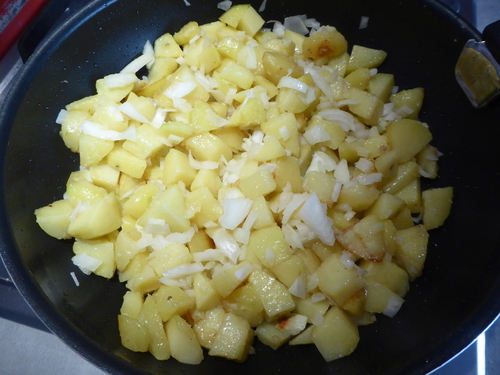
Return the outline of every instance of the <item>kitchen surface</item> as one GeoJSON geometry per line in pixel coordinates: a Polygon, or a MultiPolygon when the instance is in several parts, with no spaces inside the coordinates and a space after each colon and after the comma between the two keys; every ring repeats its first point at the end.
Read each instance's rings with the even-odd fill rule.
{"type": "MultiPolygon", "coordinates": [[[[50,374],[82,374],[91,375],[104,373],[81,357],[54,335],[48,332],[33,314],[10,282],[7,274],[0,261],[0,375],[35,374],[39,375],[50,374]]],[[[500,320],[479,337],[471,346],[450,362],[431,374],[436,375],[460,374],[465,375],[491,375],[500,373],[500,360],[497,355],[500,351],[500,320]]],[[[476,0],[474,5],[471,1],[459,0],[442,0],[455,10],[463,15],[481,31],[490,23],[500,19],[500,0],[476,0]]],[[[0,61],[0,105],[4,99],[10,81],[22,63],[14,45],[0,61]]],[[[0,43],[5,42],[0,38],[0,43]]]]}

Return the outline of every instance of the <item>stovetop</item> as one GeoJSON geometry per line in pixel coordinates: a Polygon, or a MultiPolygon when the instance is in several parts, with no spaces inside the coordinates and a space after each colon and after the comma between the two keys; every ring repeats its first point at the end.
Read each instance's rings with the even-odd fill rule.
{"type": "MultiPolygon", "coordinates": [[[[35,374],[40,375],[57,373],[100,375],[104,373],[92,365],[75,353],[61,341],[51,334],[26,303],[15,287],[1,261],[0,264],[0,375],[35,374]]],[[[489,375],[500,374],[500,319],[494,324],[456,358],[432,373],[434,375],[489,375]]],[[[500,0],[441,0],[476,26],[481,32],[487,24],[500,19],[500,0]]],[[[11,80],[22,65],[22,61],[15,45],[0,61],[0,104],[3,102],[11,80]]],[[[77,9],[88,0],[72,0],[71,10],[77,9]]]]}

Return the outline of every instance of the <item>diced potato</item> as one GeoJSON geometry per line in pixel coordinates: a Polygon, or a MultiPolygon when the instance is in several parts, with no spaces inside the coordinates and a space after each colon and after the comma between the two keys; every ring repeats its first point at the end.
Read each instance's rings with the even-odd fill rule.
{"type": "Polygon", "coordinates": [[[374,215],[381,220],[388,219],[395,217],[405,206],[405,201],[402,199],[394,195],[386,193],[379,194],[379,196],[371,206],[366,210],[365,214],[370,215],[374,215]]]}
{"type": "Polygon", "coordinates": [[[125,149],[121,147],[116,147],[108,153],[106,159],[108,164],[113,167],[124,173],[125,173],[134,178],[141,178],[146,170],[147,164],[146,160],[136,156],[131,153],[125,149]]]}
{"type": "Polygon", "coordinates": [[[222,357],[239,362],[244,362],[247,358],[249,354],[252,342],[254,337],[254,333],[249,324],[245,319],[231,313],[227,313],[216,335],[209,351],[209,355],[222,357]]]}
{"type": "Polygon", "coordinates": [[[365,279],[369,280],[373,280],[388,287],[392,291],[401,297],[405,296],[409,289],[409,280],[407,272],[394,263],[386,259],[381,262],[373,262],[364,260],[360,263],[360,267],[366,271],[365,279]]]}
{"type": "Polygon", "coordinates": [[[191,364],[193,365],[201,363],[204,357],[202,349],[191,326],[182,318],[178,315],[174,315],[166,324],[166,331],[170,347],[171,356],[181,363],[191,364]]]}
{"type": "Polygon", "coordinates": [[[430,145],[426,145],[421,151],[417,153],[416,158],[417,163],[421,170],[421,175],[424,177],[434,179],[438,176],[438,167],[437,163],[438,157],[438,150],[434,147],[430,145]]]}
{"type": "Polygon", "coordinates": [[[344,186],[340,192],[337,202],[339,204],[347,204],[355,211],[362,211],[368,208],[375,202],[379,195],[379,190],[375,186],[371,185],[364,185],[358,182],[348,186],[344,186]]]}
{"type": "Polygon", "coordinates": [[[109,192],[117,191],[119,180],[120,175],[119,171],[118,171],[107,164],[99,164],[89,168],[90,176],[93,183],[97,186],[103,187],[109,192]]]}
{"type": "Polygon", "coordinates": [[[186,44],[195,37],[200,34],[200,28],[197,22],[193,21],[189,21],[191,22],[186,23],[178,32],[174,33],[173,37],[176,43],[182,46],[182,45],[186,44]]]}
{"type": "Polygon", "coordinates": [[[126,348],[136,352],[144,352],[148,351],[149,343],[149,333],[147,329],[140,324],[138,320],[125,315],[118,315],[118,324],[120,335],[122,345],[126,348]]]}
{"type": "Polygon", "coordinates": [[[351,72],[357,69],[362,68],[376,68],[382,64],[388,54],[385,51],[369,48],[358,45],[354,45],[351,52],[347,69],[347,72],[351,72]]]}
{"type": "Polygon", "coordinates": [[[404,301],[402,298],[393,292],[386,286],[382,284],[369,280],[366,287],[366,298],[365,307],[366,311],[373,313],[382,313],[392,318],[397,312],[404,301]]]}
{"type": "Polygon", "coordinates": [[[155,57],[158,58],[166,57],[177,58],[182,56],[182,50],[174,38],[171,33],[166,33],[160,37],[155,40],[154,45],[155,57]]]}
{"type": "Polygon", "coordinates": [[[279,226],[274,225],[253,231],[250,235],[248,246],[248,251],[256,255],[262,264],[270,268],[280,263],[290,257],[290,248],[286,241],[282,231],[279,226]]]}
{"type": "Polygon", "coordinates": [[[190,217],[193,223],[194,223],[200,228],[210,225],[210,223],[215,223],[222,214],[223,210],[219,203],[215,198],[207,187],[202,187],[191,192],[187,195],[185,200],[186,208],[186,217],[190,217]]]}
{"type": "Polygon", "coordinates": [[[262,303],[266,313],[266,316],[270,319],[276,319],[287,314],[295,308],[295,303],[291,295],[285,286],[280,282],[265,272],[260,270],[255,270],[250,274],[249,281],[255,289],[262,303]]]}
{"type": "Polygon", "coordinates": [[[404,90],[397,93],[391,95],[390,102],[394,104],[396,109],[400,109],[400,112],[407,113],[404,117],[410,119],[418,119],[420,110],[422,106],[423,102],[424,94],[424,89],[420,87],[415,89],[404,90]]]}
{"type": "Polygon", "coordinates": [[[222,304],[225,310],[243,318],[248,321],[251,327],[255,327],[262,323],[264,319],[264,309],[261,301],[257,293],[251,284],[246,284],[236,289],[232,293],[222,300],[222,304]]]}
{"type": "Polygon", "coordinates": [[[97,269],[92,272],[99,276],[109,279],[113,276],[116,268],[114,254],[114,242],[106,237],[102,239],[87,241],[76,240],[73,245],[73,251],[75,255],[85,254],[93,258],[98,259],[101,263],[97,269]]]}
{"type": "Polygon", "coordinates": [[[162,248],[154,251],[150,254],[149,263],[159,277],[163,276],[163,272],[175,267],[183,264],[187,264],[191,263],[193,259],[192,255],[189,250],[184,244],[177,243],[169,244],[162,248]]]}
{"type": "Polygon", "coordinates": [[[432,139],[432,135],[427,126],[418,121],[409,119],[403,119],[392,122],[386,129],[386,133],[389,139],[389,142],[393,149],[397,150],[399,154],[399,161],[404,162],[408,161],[412,158],[428,144],[432,139]]]}
{"type": "Polygon", "coordinates": [[[357,104],[348,104],[349,110],[362,118],[364,122],[368,125],[374,126],[378,124],[378,121],[382,114],[383,110],[384,104],[381,99],[374,95],[355,87],[349,87],[347,99],[357,101],[357,104]]]}
{"type": "Polygon", "coordinates": [[[122,305],[120,310],[120,314],[127,316],[134,319],[138,318],[141,311],[144,300],[143,295],[138,292],[127,291],[124,296],[122,305]]]}
{"type": "Polygon", "coordinates": [[[155,300],[158,307],[158,312],[163,322],[170,320],[173,316],[185,314],[194,304],[193,298],[186,293],[179,287],[175,286],[161,285],[152,295],[155,300]]]}
{"type": "Polygon", "coordinates": [[[272,192],[276,189],[277,184],[273,177],[271,172],[265,168],[259,168],[256,172],[249,176],[241,180],[239,187],[245,196],[251,199],[255,199],[261,196],[265,196],[272,192]]]}
{"type": "Polygon", "coordinates": [[[321,291],[335,302],[336,304],[341,305],[351,297],[356,292],[363,287],[364,282],[355,269],[346,267],[341,260],[341,254],[337,253],[333,253],[321,264],[317,271],[318,280],[319,280],[318,286],[321,291]]]}
{"type": "Polygon", "coordinates": [[[294,78],[300,78],[303,74],[303,69],[299,67],[297,63],[291,58],[282,53],[275,51],[269,51],[264,53],[262,63],[264,69],[266,73],[265,77],[274,84],[277,85],[282,77],[290,74],[290,76],[294,78]]]}
{"type": "Polygon", "coordinates": [[[343,357],[352,353],[356,347],[359,341],[359,333],[357,327],[343,311],[337,307],[332,307],[325,315],[323,323],[313,328],[312,337],[314,343],[326,361],[331,361],[343,357]]]}
{"type": "Polygon", "coordinates": [[[68,234],[68,230],[70,223],[70,217],[74,209],[73,205],[69,200],[65,199],[63,200],[59,200],[52,203],[47,206],[35,210],[36,220],[39,226],[49,235],[58,239],[67,239],[72,237],[68,234]]]}
{"type": "Polygon", "coordinates": [[[412,213],[417,214],[421,213],[421,209],[422,201],[421,196],[420,179],[415,179],[396,193],[395,195],[403,200],[408,208],[410,209],[412,213]]]}
{"type": "Polygon", "coordinates": [[[110,193],[103,197],[90,204],[89,208],[78,215],[71,221],[68,227],[68,234],[76,238],[83,240],[95,239],[110,233],[121,227],[121,212],[118,201],[114,193],[110,193]]]}
{"type": "Polygon", "coordinates": [[[194,158],[199,161],[210,161],[219,162],[223,156],[227,160],[232,159],[232,152],[229,146],[224,143],[219,137],[207,132],[206,132],[193,136],[186,140],[186,146],[187,150],[192,152],[194,158]]]}
{"type": "Polygon", "coordinates": [[[256,328],[255,333],[259,341],[275,350],[277,349],[287,342],[292,336],[289,332],[279,329],[277,325],[268,322],[264,322],[256,328]]]}
{"type": "Polygon", "coordinates": [[[243,262],[236,265],[228,267],[218,273],[212,278],[211,282],[211,286],[217,291],[220,296],[225,297],[229,296],[232,292],[244,282],[254,267],[247,262],[243,262]]]}
{"type": "Polygon", "coordinates": [[[449,215],[450,214],[453,196],[453,187],[446,187],[444,188],[438,188],[425,190],[422,194],[423,204],[423,224],[427,231],[441,226],[449,215]]]}
{"type": "Polygon", "coordinates": [[[170,358],[170,346],[163,323],[159,315],[155,299],[150,295],[148,295],[143,303],[142,308],[137,319],[142,326],[149,332],[149,341],[148,350],[157,360],[166,360],[170,358]]]}
{"type": "Polygon", "coordinates": [[[405,229],[398,230],[396,234],[399,240],[398,243],[398,248],[395,255],[395,259],[399,265],[407,271],[411,282],[419,276],[420,276],[426,259],[428,239],[429,235],[423,225],[419,225],[405,229]]]}
{"type": "Polygon", "coordinates": [[[60,134],[65,144],[70,150],[74,152],[78,152],[79,148],[79,139],[81,135],[81,130],[80,125],[85,121],[90,120],[91,116],[88,111],[76,110],[71,110],[67,112],[61,125],[61,130],[60,134]]]}
{"type": "Polygon", "coordinates": [[[193,325],[193,329],[201,346],[205,348],[210,349],[217,333],[219,329],[224,321],[226,314],[223,308],[219,306],[210,310],[206,312],[205,316],[198,321],[193,325]]]}
{"type": "Polygon", "coordinates": [[[305,56],[313,59],[326,57],[331,58],[337,57],[347,50],[348,45],[346,40],[342,34],[333,27],[326,26],[321,28],[320,30],[312,35],[305,38],[302,45],[302,49],[305,56]]]}
{"type": "Polygon", "coordinates": [[[137,219],[143,215],[146,210],[149,206],[152,200],[156,195],[160,189],[158,185],[153,183],[148,183],[140,187],[133,192],[123,204],[122,208],[124,213],[128,214],[137,219]]]}
{"type": "Polygon", "coordinates": [[[178,183],[181,180],[188,188],[193,181],[195,177],[197,172],[190,164],[188,156],[184,153],[172,147],[169,151],[164,161],[163,168],[163,183],[167,186],[178,183]]]}
{"type": "Polygon", "coordinates": [[[317,322],[317,319],[323,317],[324,315],[330,307],[330,302],[325,298],[322,300],[315,302],[312,301],[311,297],[304,299],[296,299],[296,312],[307,317],[309,323],[317,322]]]}

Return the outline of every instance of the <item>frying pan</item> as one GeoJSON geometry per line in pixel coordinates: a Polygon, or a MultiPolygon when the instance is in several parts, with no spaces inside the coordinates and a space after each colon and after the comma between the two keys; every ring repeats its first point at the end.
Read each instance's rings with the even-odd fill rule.
{"type": "MultiPolygon", "coordinates": [[[[93,93],[96,79],[119,70],[141,52],[145,40],[153,40],[165,32],[174,32],[191,19],[203,23],[213,21],[221,14],[216,1],[190,0],[190,7],[181,0],[94,0],[67,20],[44,40],[22,69],[4,104],[0,116],[0,159],[3,182],[1,186],[0,241],[2,258],[17,287],[47,327],[76,351],[107,372],[134,374],[158,373],[173,374],[305,374],[424,374],[438,367],[461,351],[492,323],[500,311],[500,205],[498,180],[500,101],[495,101],[481,111],[473,108],[455,81],[454,67],[464,43],[471,38],[480,39],[478,32],[442,5],[428,0],[354,0],[316,1],[268,0],[262,18],[283,20],[285,16],[304,14],[336,27],[344,34],[349,42],[387,51],[389,56],[379,71],[394,74],[399,89],[425,86],[426,98],[419,118],[428,123],[434,135],[433,143],[442,153],[439,179],[424,183],[424,187],[455,186],[454,209],[446,224],[432,231],[424,274],[413,283],[402,308],[393,319],[381,315],[375,324],[360,328],[361,341],[353,355],[326,364],[314,347],[284,347],[274,351],[255,342],[256,353],[243,365],[208,356],[200,366],[183,365],[172,360],[161,363],[148,354],[131,352],[121,346],[117,326],[117,317],[125,289],[116,279],[106,280],[96,276],[84,276],[71,262],[71,241],[58,241],[46,235],[35,223],[34,210],[62,197],[67,176],[79,166],[77,157],[64,147],[54,120],[65,104],[93,93]],[[369,17],[368,28],[359,29],[361,16],[369,17]],[[76,286],[69,274],[74,271],[78,275],[80,286],[76,286]]],[[[252,3],[257,10],[261,1],[252,3]]]]}

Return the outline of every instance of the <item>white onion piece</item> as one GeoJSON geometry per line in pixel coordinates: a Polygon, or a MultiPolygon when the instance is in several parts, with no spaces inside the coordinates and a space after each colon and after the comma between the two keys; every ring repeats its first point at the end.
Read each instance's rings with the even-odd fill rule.
{"type": "Polygon", "coordinates": [[[323,126],[317,125],[307,130],[303,135],[309,144],[314,145],[318,143],[319,143],[331,140],[330,136],[326,131],[323,126]]]}
{"type": "Polygon", "coordinates": [[[400,297],[396,295],[392,295],[394,296],[391,296],[386,307],[385,308],[383,312],[383,314],[389,317],[394,317],[401,307],[404,302],[404,300],[400,297]]]}
{"type": "Polygon", "coordinates": [[[288,289],[290,293],[296,297],[303,299],[305,299],[307,295],[306,281],[302,275],[299,275],[292,284],[289,289],[288,289]]]}
{"type": "Polygon", "coordinates": [[[138,79],[136,75],[132,73],[118,73],[116,74],[111,74],[104,77],[104,82],[105,84],[109,89],[126,87],[127,86],[133,84],[138,81],[138,79]]]}
{"type": "Polygon", "coordinates": [[[347,161],[343,158],[338,164],[334,172],[334,176],[339,182],[346,183],[350,181],[350,173],[348,167],[347,161]]]}
{"type": "Polygon", "coordinates": [[[201,252],[199,252],[193,253],[193,258],[195,262],[203,262],[216,261],[222,263],[226,260],[226,257],[222,251],[217,249],[208,249],[201,252]]]}
{"type": "Polygon", "coordinates": [[[258,12],[263,12],[265,9],[267,4],[267,0],[263,0],[263,1],[260,6],[258,12]]]}
{"type": "Polygon", "coordinates": [[[189,161],[189,163],[192,168],[197,170],[204,169],[216,169],[219,167],[219,163],[210,161],[203,161],[203,162],[195,160],[190,150],[188,155],[189,161]]]}
{"type": "Polygon", "coordinates": [[[164,91],[164,95],[171,99],[178,99],[182,98],[190,93],[195,89],[196,85],[196,83],[192,81],[187,81],[189,82],[176,82],[170,86],[164,91]]]}
{"type": "Polygon", "coordinates": [[[230,9],[232,5],[232,1],[228,0],[223,0],[225,1],[222,1],[217,4],[217,8],[222,10],[225,11],[229,10],[230,9]]]}
{"type": "Polygon", "coordinates": [[[77,287],[80,285],[79,281],[76,276],[75,272],[70,272],[70,276],[71,276],[74,282],[77,287]]]}
{"type": "Polygon", "coordinates": [[[310,172],[315,171],[323,173],[330,172],[336,169],[337,165],[336,161],[331,157],[327,154],[321,151],[316,151],[313,155],[313,157],[306,173],[306,174],[310,172]]]}
{"type": "Polygon", "coordinates": [[[282,227],[282,231],[285,238],[285,240],[289,246],[293,249],[297,249],[298,248],[303,250],[304,248],[303,243],[299,235],[295,230],[290,224],[283,224],[282,227]]]}
{"type": "Polygon", "coordinates": [[[304,82],[292,77],[288,76],[283,76],[278,83],[277,88],[282,88],[284,87],[292,89],[300,92],[305,94],[308,90],[309,86],[304,82]]]}
{"type": "Polygon", "coordinates": [[[292,16],[290,17],[286,17],[284,20],[284,27],[288,30],[295,32],[302,35],[305,35],[309,33],[309,29],[306,26],[305,21],[306,17],[296,16],[292,16]]]}
{"type": "Polygon", "coordinates": [[[308,195],[304,193],[305,194],[293,194],[292,198],[283,211],[282,223],[285,224],[287,223],[295,211],[308,199],[308,195]]]}
{"type": "Polygon", "coordinates": [[[61,109],[60,112],[59,112],[55,122],[60,125],[61,125],[66,117],[66,116],[68,112],[66,109],[61,109]]]}
{"type": "Polygon", "coordinates": [[[236,263],[241,251],[240,247],[236,241],[229,233],[225,228],[220,228],[214,232],[212,238],[217,248],[221,250],[233,263],[236,263]]]}
{"type": "Polygon", "coordinates": [[[373,168],[374,164],[373,162],[365,158],[360,158],[355,164],[354,163],[355,167],[362,171],[362,172],[367,173],[373,168]]]}
{"type": "Polygon", "coordinates": [[[244,198],[236,198],[238,199],[225,198],[223,205],[223,213],[219,219],[219,223],[220,223],[222,227],[227,229],[232,230],[239,226],[245,219],[249,213],[253,203],[252,199],[244,198]]]}
{"type": "Polygon", "coordinates": [[[118,107],[121,112],[122,112],[131,118],[139,122],[144,123],[149,123],[149,121],[133,104],[129,102],[125,102],[118,107]]]}
{"type": "Polygon", "coordinates": [[[326,299],[326,297],[323,293],[319,292],[317,292],[311,295],[311,301],[314,303],[321,301],[326,299]]]}
{"type": "Polygon", "coordinates": [[[243,266],[239,269],[235,271],[235,275],[238,280],[243,281],[248,277],[255,267],[252,264],[245,262],[243,266]]]}
{"type": "Polygon", "coordinates": [[[171,232],[170,231],[169,225],[164,222],[166,221],[162,219],[150,218],[149,218],[145,226],[144,227],[144,231],[148,233],[153,234],[167,235],[171,232]]]}
{"type": "MultiPolygon", "coordinates": [[[[182,264],[178,266],[172,268],[163,272],[164,279],[173,279],[180,278],[200,272],[204,270],[203,265],[198,263],[193,263],[191,264],[182,264]]],[[[162,279],[159,280],[162,281],[162,279]]]]}
{"type": "Polygon", "coordinates": [[[121,70],[120,73],[136,73],[141,69],[151,62],[153,59],[154,61],[154,55],[144,54],[143,54],[132,61],[121,70]]]}
{"type": "Polygon", "coordinates": [[[361,16],[360,24],[359,25],[359,29],[363,29],[367,28],[369,19],[369,17],[365,16],[361,16]]]}
{"type": "Polygon", "coordinates": [[[128,127],[125,131],[121,132],[105,129],[102,125],[87,120],[80,124],[80,128],[83,134],[85,134],[101,139],[114,141],[127,140],[136,141],[136,130],[135,126],[128,127]]]}
{"type": "Polygon", "coordinates": [[[326,215],[326,207],[319,200],[315,192],[313,192],[304,204],[299,212],[300,217],[311,229],[322,242],[327,245],[332,246],[335,242],[333,226],[333,220],[326,215]]]}
{"type": "Polygon", "coordinates": [[[97,269],[102,263],[102,261],[96,258],[90,256],[85,253],[81,253],[76,255],[71,258],[73,264],[80,268],[81,271],[87,275],[89,275],[93,272],[97,270],[97,269]]]}

